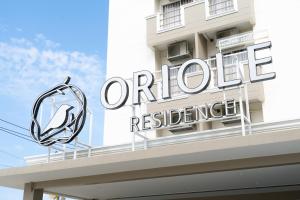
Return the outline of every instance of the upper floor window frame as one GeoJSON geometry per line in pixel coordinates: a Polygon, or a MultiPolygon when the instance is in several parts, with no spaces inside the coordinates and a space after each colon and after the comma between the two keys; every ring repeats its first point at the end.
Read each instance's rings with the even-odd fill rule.
{"type": "Polygon", "coordinates": [[[230,14],[238,12],[238,4],[237,0],[204,0],[205,4],[205,10],[206,20],[208,20],[224,16],[230,14]],[[215,5],[216,7],[218,3],[221,7],[222,7],[222,4],[228,3],[232,2],[233,6],[232,9],[228,10],[226,10],[226,7],[222,8],[216,8],[215,11],[224,9],[224,11],[219,13],[211,14],[211,9],[210,11],[211,4],[210,6],[210,1],[216,1],[215,5]]]}
{"type": "Polygon", "coordinates": [[[184,14],[184,8],[186,5],[194,3],[198,1],[199,0],[176,0],[171,2],[161,4],[160,7],[159,11],[157,15],[157,31],[158,33],[168,31],[182,27],[185,25],[184,14]],[[179,5],[177,9],[175,10],[166,11],[166,8],[170,5],[174,5],[177,4],[179,5]],[[173,20],[171,14],[174,14],[174,18],[173,20]],[[169,15],[166,13],[169,13],[170,16],[166,16],[169,15]]]}

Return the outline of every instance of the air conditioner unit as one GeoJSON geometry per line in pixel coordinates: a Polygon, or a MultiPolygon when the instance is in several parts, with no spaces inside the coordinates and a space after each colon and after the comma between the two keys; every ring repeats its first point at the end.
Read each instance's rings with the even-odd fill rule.
{"type": "Polygon", "coordinates": [[[170,128],[169,127],[169,131],[170,131],[175,134],[182,133],[183,131],[187,131],[194,130],[196,129],[196,125],[194,124],[189,124],[185,125],[181,125],[170,128]]]}
{"type": "Polygon", "coordinates": [[[236,28],[233,28],[229,29],[217,32],[216,35],[216,39],[219,39],[231,36],[239,33],[239,30],[236,28]]]}
{"type": "MultiPolygon", "coordinates": [[[[191,3],[195,0],[180,0],[181,5],[188,4],[186,3],[191,3]]],[[[180,1],[178,0],[169,0],[169,2],[172,2],[170,3],[175,2],[180,1]]]]}
{"type": "MultiPolygon", "coordinates": [[[[196,129],[196,125],[194,124],[179,124],[173,127],[169,128],[169,132],[170,131],[175,134],[178,133],[182,133],[184,131],[194,130],[196,129]]],[[[192,116],[188,116],[188,120],[192,120],[192,116]]],[[[181,119],[183,119],[183,114],[181,111],[180,116],[181,114],[181,119]]],[[[176,121],[178,119],[178,115],[174,116],[176,119],[177,117],[176,121]]]]}
{"type": "Polygon", "coordinates": [[[189,49],[189,46],[187,41],[183,41],[175,43],[169,45],[167,53],[168,53],[167,57],[169,61],[173,61],[186,58],[191,57],[191,53],[189,49]]]}
{"type": "Polygon", "coordinates": [[[231,118],[224,119],[221,121],[225,126],[228,125],[235,124],[236,123],[240,123],[241,121],[241,120],[240,116],[235,116],[233,117],[229,117],[231,118]]]}

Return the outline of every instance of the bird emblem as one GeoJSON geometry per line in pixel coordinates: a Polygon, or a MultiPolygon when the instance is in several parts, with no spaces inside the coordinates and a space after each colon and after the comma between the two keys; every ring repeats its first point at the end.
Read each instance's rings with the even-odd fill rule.
{"type": "Polygon", "coordinates": [[[70,77],[67,77],[64,83],[58,85],[39,96],[34,105],[33,108],[32,118],[30,130],[33,138],[35,140],[42,145],[49,146],[58,142],[64,144],[71,142],[80,132],[84,125],[86,117],[86,98],[83,92],[77,87],[73,85],[69,84],[70,80],[70,77]],[[50,119],[45,128],[42,128],[38,119],[40,108],[44,101],[48,98],[56,98],[60,95],[73,97],[73,99],[77,102],[73,105],[65,104],[61,104],[50,119]],[[74,109],[76,105],[76,109],[74,109]]]}
{"type": "MultiPolygon", "coordinates": [[[[68,121],[70,112],[74,107],[66,104],[62,104],[55,113],[50,121],[44,130],[42,136],[48,134],[51,130],[55,129],[62,128],[66,125],[67,121],[68,121]]],[[[72,116],[74,116],[73,114],[72,116]]]]}

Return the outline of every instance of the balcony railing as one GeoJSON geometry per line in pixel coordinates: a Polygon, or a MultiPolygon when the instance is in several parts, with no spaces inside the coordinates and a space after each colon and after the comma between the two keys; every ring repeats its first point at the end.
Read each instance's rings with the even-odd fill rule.
{"type": "MultiPolygon", "coordinates": [[[[178,66],[170,68],[170,85],[171,95],[174,96],[178,96],[183,94],[183,93],[179,87],[177,83],[177,74],[180,66],[178,66]]],[[[191,65],[193,66],[188,66],[190,67],[186,70],[186,74],[191,74],[197,72],[199,70],[197,66],[198,65],[191,65]]]]}
{"type": "Polygon", "coordinates": [[[236,4],[235,0],[207,0],[206,3],[208,4],[207,7],[207,17],[209,18],[219,16],[236,11],[236,4]]]}
{"type": "MultiPolygon", "coordinates": [[[[148,140],[148,149],[151,149],[163,146],[179,144],[198,141],[205,141],[226,138],[235,137],[241,135],[241,131],[240,127],[236,126],[237,127],[229,127],[211,130],[205,131],[196,132],[157,138],[153,140],[148,140]]],[[[82,150],[78,151],[78,156],[74,158],[74,152],[70,151],[65,153],[57,153],[49,155],[38,155],[26,157],[25,158],[26,165],[34,165],[57,162],[66,160],[70,160],[80,158],[94,157],[98,156],[111,155],[118,153],[132,152],[132,146],[131,142],[126,144],[123,144],[111,146],[93,147],[89,156],[89,150],[82,150]]],[[[300,130],[300,122],[299,118],[294,120],[290,120],[274,122],[255,123],[251,125],[253,135],[260,134],[271,134],[278,135],[278,132],[283,131],[296,130],[300,130]]],[[[135,143],[135,151],[141,150],[145,151],[144,145],[143,141],[135,143]]]]}
{"type": "Polygon", "coordinates": [[[252,32],[245,32],[247,33],[243,33],[227,37],[217,40],[217,42],[216,44],[218,48],[222,50],[223,49],[231,48],[236,46],[243,45],[250,42],[254,40],[254,33],[252,32]]]}
{"type": "MultiPolygon", "coordinates": [[[[238,69],[240,65],[240,63],[247,62],[248,58],[247,55],[247,51],[243,51],[237,53],[226,55],[223,56],[224,73],[224,77],[225,81],[229,81],[232,80],[237,79],[239,75],[238,73],[239,73],[238,69]]],[[[180,98],[182,96],[186,96],[184,92],[181,91],[177,83],[177,76],[178,70],[181,66],[179,65],[170,68],[170,84],[171,96],[180,98]]],[[[206,60],[206,62],[209,66],[210,67],[212,76],[209,88],[214,89],[218,88],[217,87],[217,77],[216,58],[211,58],[206,60]]],[[[187,69],[186,74],[188,77],[195,76],[200,76],[203,74],[202,69],[200,66],[196,65],[192,65],[187,69]]],[[[162,87],[161,84],[161,80],[157,80],[156,82],[157,88],[157,93],[160,98],[161,96],[162,87]]],[[[160,71],[156,71],[156,74],[162,73],[160,71]]]]}
{"type": "MultiPolygon", "coordinates": [[[[223,57],[224,73],[224,77],[225,81],[229,81],[237,79],[239,74],[238,75],[238,70],[240,63],[245,62],[247,62],[248,58],[247,51],[242,51],[242,52],[226,55],[223,57]]],[[[216,60],[214,57],[213,59],[206,60],[212,70],[213,78],[213,79],[210,85],[212,89],[213,88],[217,87],[217,77],[216,60]]]]}

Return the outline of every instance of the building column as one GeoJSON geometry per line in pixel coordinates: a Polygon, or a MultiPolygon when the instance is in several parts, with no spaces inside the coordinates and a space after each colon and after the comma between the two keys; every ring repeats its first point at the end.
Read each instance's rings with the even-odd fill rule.
{"type": "Polygon", "coordinates": [[[202,34],[196,33],[194,34],[195,40],[195,57],[197,58],[204,59],[202,60],[207,59],[207,41],[202,34]]]}
{"type": "MultiPolygon", "coordinates": [[[[195,58],[198,58],[204,60],[208,58],[207,45],[207,41],[203,35],[197,32],[194,34],[195,42],[195,58]]],[[[206,130],[211,129],[211,122],[202,122],[198,124],[199,130],[202,131],[206,130]]]]}
{"type": "Polygon", "coordinates": [[[33,184],[31,183],[26,183],[24,187],[24,189],[23,200],[43,200],[43,189],[34,189],[33,184]]]}

